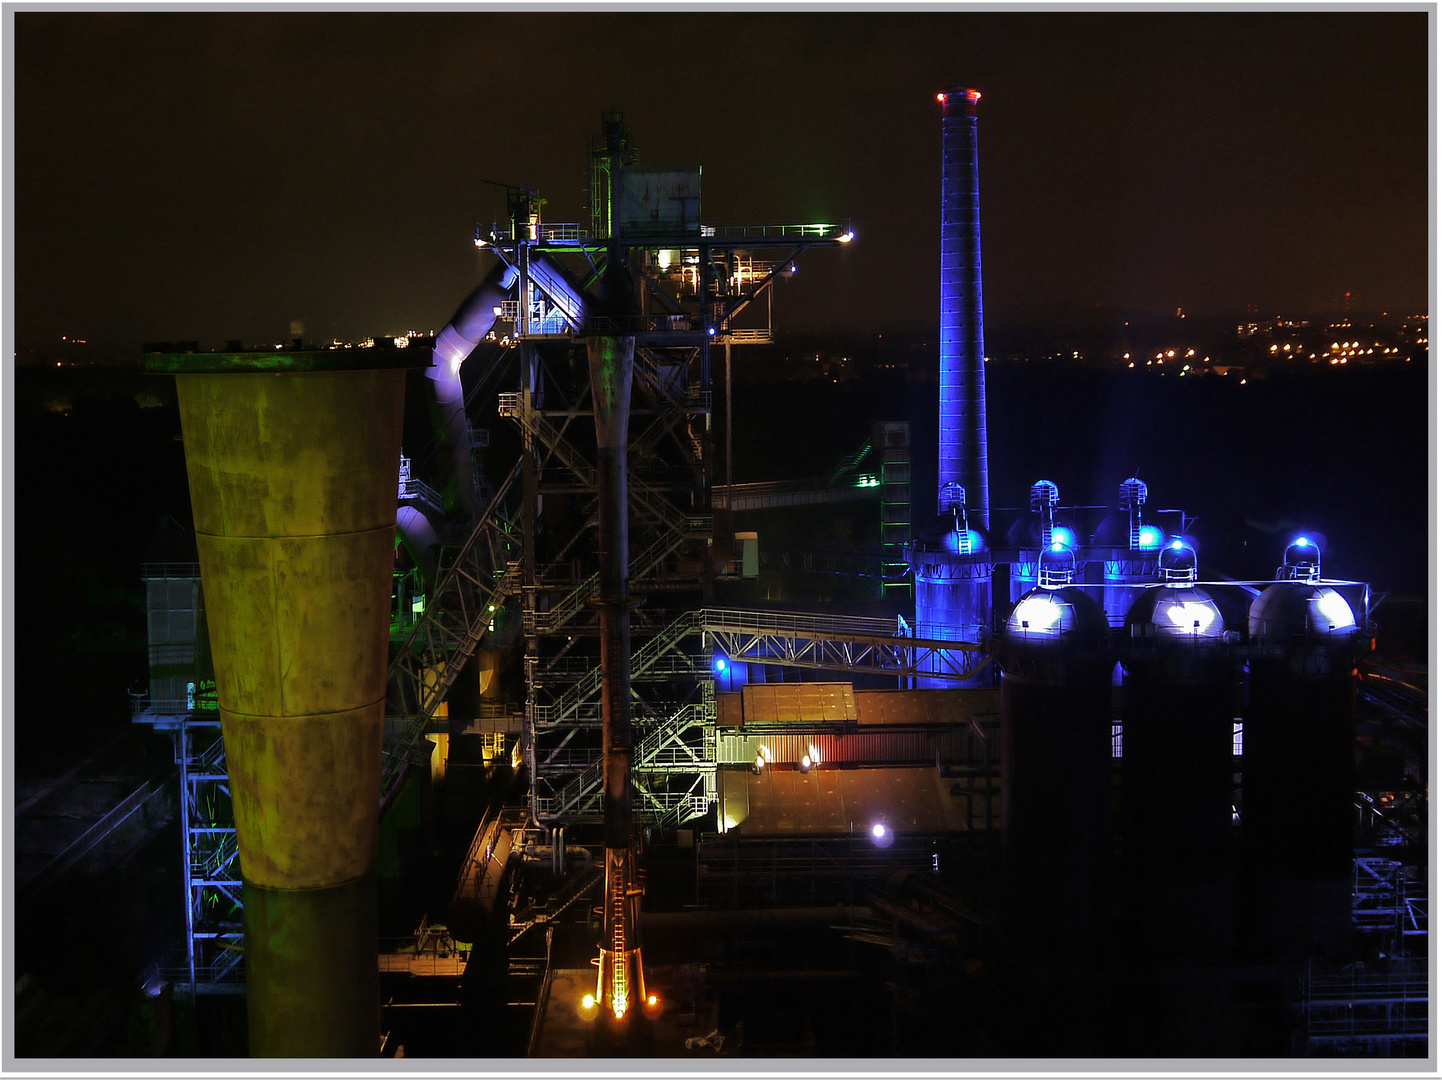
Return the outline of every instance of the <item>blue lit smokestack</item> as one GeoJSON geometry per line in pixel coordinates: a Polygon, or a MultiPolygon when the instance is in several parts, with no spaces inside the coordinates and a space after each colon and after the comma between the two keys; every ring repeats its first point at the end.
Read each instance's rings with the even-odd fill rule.
{"type": "Polygon", "coordinates": [[[952,89],[936,95],[943,106],[943,164],[939,410],[939,490],[952,482],[965,489],[970,517],[984,529],[989,529],[989,488],[988,484],[977,138],[977,104],[981,95],[974,89],[952,89]]]}

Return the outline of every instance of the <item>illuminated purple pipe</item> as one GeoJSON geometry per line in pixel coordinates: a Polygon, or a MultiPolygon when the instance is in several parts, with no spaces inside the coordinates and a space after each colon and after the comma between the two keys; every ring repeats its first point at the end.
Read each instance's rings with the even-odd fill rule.
{"type": "Polygon", "coordinates": [[[943,161],[938,488],[954,482],[964,489],[970,516],[984,529],[989,528],[989,499],[980,244],[977,133],[977,104],[981,93],[972,89],[952,89],[936,95],[943,106],[943,161]]]}
{"type": "Polygon", "coordinates": [[[518,275],[514,267],[501,262],[462,303],[448,324],[436,338],[432,366],[426,373],[431,382],[438,415],[436,426],[451,455],[456,504],[471,518],[477,513],[476,488],[460,373],[461,365],[491,329],[498,316],[498,307],[509,297],[518,275]]]}
{"type": "Polygon", "coordinates": [[[439,556],[440,540],[433,524],[423,512],[413,506],[404,505],[397,507],[397,532],[401,541],[420,573],[425,590],[429,592],[434,585],[439,556]]]}

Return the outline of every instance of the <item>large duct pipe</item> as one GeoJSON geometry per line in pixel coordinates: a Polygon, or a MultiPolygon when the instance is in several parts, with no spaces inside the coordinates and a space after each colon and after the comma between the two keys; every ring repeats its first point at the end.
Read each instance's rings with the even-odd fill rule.
{"type": "Polygon", "coordinates": [[[979,214],[979,187],[977,141],[977,104],[981,93],[971,89],[952,89],[936,95],[943,106],[943,163],[938,486],[957,483],[966,491],[971,518],[985,531],[990,528],[979,214]]]}
{"type": "Polygon", "coordinates": [[[244,888],[250,1049],[255,1056],[372,1057],[379,1047],[374,875],[391,588],[396,522],[395,483],[400,444],[406,351],[367,349],[151,357],[150,369],[175,373],[244,888]]]}
{"type": "Polygon", "coordinates": [[[439,434],[451,456],[452,464],[447,503],[461,510],[467,518],[474,518],[477,512],[475,479],[460,371],[463,362],[490,331],[498,316],[498,309],[515,285],[518,271],[506,263],[498,263],[484,281],[463,301],[450,321],[437,337],[433,350],[431,366],[426,373],[432,384],[433,397],[438,414],[436,424],[439,434]]]}
{"type": "MultiPolygon", "coordinates": [[[[478,509],[475,497],[476,489],[460,374],[461,366],[493,327],[503,301],[511,299],[520,276],[517,268],[502,261],[463,302],[436,340],[431,368],[427,372],[437,410],[437,427],[452,458],[451,479],[447,485],[448,505],[457,507],[468,517],[473,519],[478,509]]],[[[527,277],[544,295],[558,315],[557,325],[531,326],[531,332],[578,330],[584,319],[584,299],[564,270],[542,253],[533,251],[528,258],[527,277]]]]}
{"type": "Polygon", "coordinates": [[[428,594],[435,584],[441,541],[430,519],[420,510],[412,506],[401,505],[397,510],[397,532],[398,538],[420,573],[424,588],[428,594]]]}

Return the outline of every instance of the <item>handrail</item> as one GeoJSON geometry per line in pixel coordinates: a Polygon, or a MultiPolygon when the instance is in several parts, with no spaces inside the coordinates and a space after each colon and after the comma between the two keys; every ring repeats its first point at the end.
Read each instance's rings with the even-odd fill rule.
{"type": "Polygon", "coordinates": [[[467,660],[484,635],[489,623],[488,607],[501,599],[512,586],[510,566],[487,586],[482,580],[483,568],[468,566],[480,538],[491,531],[509,489],[520,475],[521,461],[517,461],[438,582],[419,620],[389,666],[387,679],[408,675],[415,697],[416,709],[395,741],[383,752],[382,805],[387,802],[398,779],[403,775],[408,757],[467,660]],[[472,618],[467,616],[466,583],[483,593],[472,618]],[[442,618],[458,616],[465,622],[464,632],[440,625],[442,618]],[[440,601],[453,592],[460,603],[460,612],[448,612],[440,601]],[[437,671],[433,683],[426,685],[426,672],[437,671]]]}
{"type": "Polygon", "coordinates": [[[173,765],[168,771],[144,782],[113,807],[37,871],[33,876],[16,887],[31,896],[51,886],[60,875],[74,865],[153,798],[163,791],[176,771],[173,765]]]}

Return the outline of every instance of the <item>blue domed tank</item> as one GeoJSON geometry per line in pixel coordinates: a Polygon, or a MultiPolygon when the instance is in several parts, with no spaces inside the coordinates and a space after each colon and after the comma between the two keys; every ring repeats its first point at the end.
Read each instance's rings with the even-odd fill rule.
{"type": "Polygon", "coordinates": [[[1249,662],[1249,707],[1245,714],[1242,824],[1249,883],[1254,887],[1246,905],[1248,943],[1258,955],[1300,959],[1318,949],[1339,956],[1350,947],[1355,738],[1354,701],[1356,652],[1361,640],[1357,616],[1343,595],[1325,585],[1299,580],[1271,584],[1254,600],[1249,613],[1250,635],[1261,653],[1249,662]]]}
{"type": "Polygon", "coordinates": [[[1127,640],[1122,662],[1125,674],[1122,731],[1122,816],[1119,833],[1126,887],[1122,891],[1129,948],[1154,960],[1211,961],[1228,955],[1232,946],[1233,721],[1237,710],[1238,667],[1224,613],[1207,590],[1192,586],[1152,585],[1135,600],[1125,620],[1127,640]]]}
{"type": "Polygon", "coordinates": [[[1094,956],[1104,909],[1110,854],[1111,631],[1101,605],[1080,587],[1038,588],[1028,591],[1012,609],[992,650],[1002,670],[1001,768],[1008,955],[1012,963],[1082,963],[1094,956]]]}

